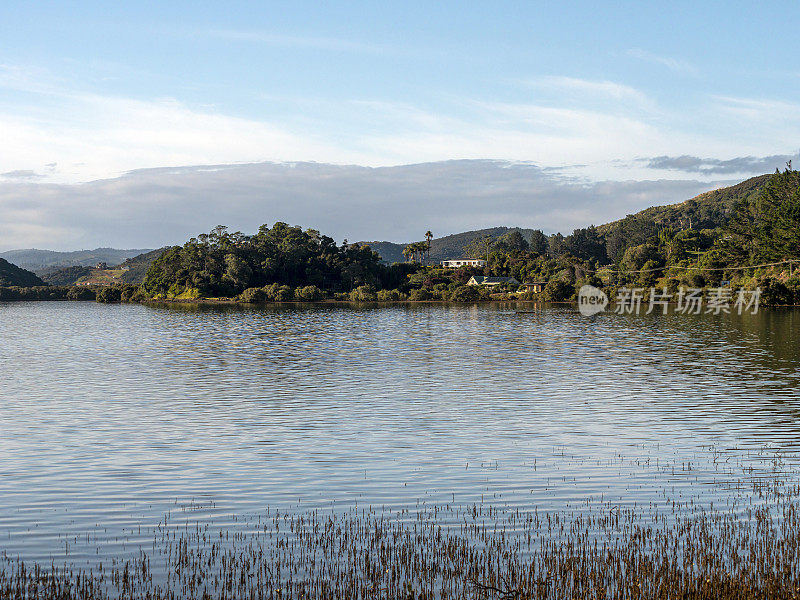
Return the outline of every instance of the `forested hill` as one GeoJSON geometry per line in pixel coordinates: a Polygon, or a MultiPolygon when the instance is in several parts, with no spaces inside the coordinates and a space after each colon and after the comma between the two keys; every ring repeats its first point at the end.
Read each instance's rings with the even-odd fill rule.
{"type": "Polygon", "coordinates": [[[595,227],[597,234],[605,241],[608,258],[614,262],[619,261],[627,247],[640,245],[663,229],[670,228],[675,231],[688,230],[709,230],[726,226],[734,213],[736,206],[752,202],[766,186],[772,176],[767,174],[746,180],[738,184],[713,190],[677,204],[652,207],[618,220],[595,227]]]}
{"type": "Polygon", "coordinates": [[[29,287],[46,285],[46,284],[33,273],[17,266],[0,257],[0,286],[6,287],[10,286],[29,287]]]}
{"type": "MultiPolygon", "coordinates": [[[[704,229],[712,229],[726,224],[730,217],[736,204],[753,198],[762,190],[772,175],[766,174],[748,179],[732,186],[720,188],[704,193],[683,202],[671,205],[651,207],[629,216],[625,219],[635,218],[650,221],[662,227],[704,229]]],[[[598,232],[605,235],[622,223],[624,219],[597,226],[598,232]]]]}
{"type": "Polygon", "coordinates": [[[147,272],[151,264],[165,252],[170,247],[165,247],[141,254],[126,260],[119,267],[128,269],[122,273],[122,282],[127,283],[138,284],[143,283],[147,272]]]}

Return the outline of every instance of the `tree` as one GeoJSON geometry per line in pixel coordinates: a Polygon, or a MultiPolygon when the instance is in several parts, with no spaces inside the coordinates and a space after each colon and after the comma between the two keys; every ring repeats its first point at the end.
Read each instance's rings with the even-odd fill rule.
{"type": "Polygon", "coordinates": [[[560,302],[570,299],[575,293],[575,289],[573,285],[561,279],[553,279],[547,283],[542,293],[543,301],[560,302]]]}
{"type": "Polygon", "coordinates": [[[541,230],[534,230],[531,236],[531,240],[529,243],[529,250],[536,255],[543,255],[547,253],[548,249],[548,243],[547,238],[541,230]]]}
{"type": "Polygon", "coordinates": [[[564,237],[561,233],[557,233],[552,235],[548,237],[548,254],[553,257],[558,257],[566,253],[567,249],[564,241],[564,237]]]}
{"type": "Polygon", "coordinates": [[[641,245],[659,234],[659,226],[652,220],[641,216],[630,215],[612,225],[606,234],[606,249],[607,257],[613,262],[619,262],[628,247],[641,245]]]}
{"type": "Polygon", "coordinates": [[[589,227],[581,229],[575,229],[571,235],[564,239],[564,244],[566,251],[579,258],[588,259],[593,259],[603,263],[607,261],[607,257],[605,241],[599,234],[593,225],[589,227]]]}
{"type": "Polygon", "coordinates": [[[791,164],[787,162],[787,168],[782,172],[776,171],[758,195],[753,198],[746,198],[737,204],[719,246],[729,262],[736,264],[778,261],[783,259],[800,257],[800,174],[791,168],[791,164]]]}
{"type": "Polygon", "coordinates": [[[450,295],[449,300],[457,302],[469,302],[479,300],[479,291],[477,286],[468,286],[460,286],[454,289],[450,295]]]}
{"type": "Polygon", "coordinates": [[[96,301],[99,303],[117,303],[121,302],[121,289],[117,287],[103,287],[98,290],[96,294],[96,301]]]}
{"type": "Polygon", "coordinates": [[[488,260],[489,258],[489,254],[496,242],[496,240],[490,236],[484,236],[468,245],[465,249],[465,253],[468,258],[488,260]]]}
{"type": "Polygon", "coordinates": [[[403,255],[412,262],[422,262],[427,247],[426,242],[415,242],[407,245],[403,250],[403,255]]]}
{"type": "Polygon", "coordinates": [[[500,238],[497,243],[496,246],[507,252],[514,254],[518,254],[527,251],[529,247],[528,243],[522,235],[519,230],[513,230],[500,238]]]}
{"type": "Polygon", "coordinates": [[[433,233],[429,230],[425,232],[426,248],[426,259],[430,259],[431,242],[433,238],[433,233]]]}

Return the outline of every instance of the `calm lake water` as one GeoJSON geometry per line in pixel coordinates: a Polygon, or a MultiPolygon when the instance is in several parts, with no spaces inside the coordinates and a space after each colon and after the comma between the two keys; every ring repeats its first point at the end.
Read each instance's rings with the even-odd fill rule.
{"type": "Polygon", "coordinates": [[[524,305],[347,307],[157,307],[57,302],[0,304],[0,549],[9,555],[44,561],[124,554],[169,512],[180,520],[229,527],[269,507],[290,510],[347,510],[359,505],[388,511],[440,503],[488,503],[526,509],[563,510],[591,499],[625,505],[653,503],[670,496],[724,504],[732,495],[749,493],[738,483],[767,478],[800,479],[800,311],[776,310],[753,315],[581,316],[572,308],[524,305]]]}

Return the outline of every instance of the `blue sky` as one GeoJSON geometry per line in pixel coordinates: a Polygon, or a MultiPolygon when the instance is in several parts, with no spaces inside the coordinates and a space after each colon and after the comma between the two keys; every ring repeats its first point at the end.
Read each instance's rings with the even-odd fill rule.
{"type": "Polygon", "coordinates": [[[4,2],[0,10],[0,203],[5,185],[72,185],[121,176],[135,169],[233,163],[300,161],[377,167],[458,159],[491,159],[534,164],[575,182],[691,180],[710,185],[770,170],[800,149],[800,67],[796,61],[799,3],[676,2],[440,3],[186,3],[4,2]]]}

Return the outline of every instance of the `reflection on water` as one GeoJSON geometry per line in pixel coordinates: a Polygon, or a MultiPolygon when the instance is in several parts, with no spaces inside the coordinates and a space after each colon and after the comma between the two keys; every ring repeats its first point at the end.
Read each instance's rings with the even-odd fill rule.
{"type": "Polygon", "coordinates": [[[156,526],[167,511],[180,511],[183,519],[223,526],[267,508],[293,509],[379,507],[394,510],[426,503],[496,503],[504,506],[556,510],[593,498],[630,505],[659,500],[666,492],[705,503],[724,501],[740,478],[798,477],[797,442],[800,437],[799,358],[800,312],[786,310],[750,315],[599,315],[589,319],[565,308],[440,305],[376,307],[293,306],[262,308],[192,306],[164,307],[41,302],[0,304],[0,549],[39,560],[97,552],[124,552],[121,535],[156,526]]]}

